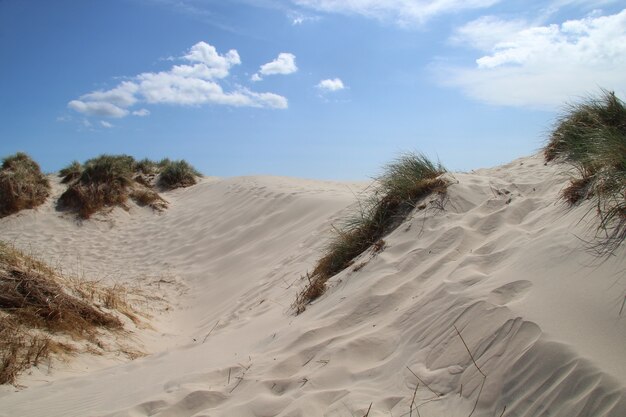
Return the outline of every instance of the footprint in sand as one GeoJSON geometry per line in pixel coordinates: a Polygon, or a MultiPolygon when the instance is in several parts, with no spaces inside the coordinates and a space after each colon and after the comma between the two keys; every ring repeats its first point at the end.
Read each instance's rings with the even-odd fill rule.
{"type": "Polygon", "coordinates": [[[520,299],[527,294],[532,286],[532,282],[525,280],[519,280],[504,285],[492,290],[488,297],[488,301],[496,305],[504,305],[514,300],[520,299]]]}

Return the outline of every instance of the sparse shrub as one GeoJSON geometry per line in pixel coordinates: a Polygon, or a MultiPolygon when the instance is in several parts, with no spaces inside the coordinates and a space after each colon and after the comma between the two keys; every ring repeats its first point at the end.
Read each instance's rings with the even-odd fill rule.
{"type": "Polygon", "coordinates": [[[132,183],[132,177],[135,170],[135,162],[133,156],[123,155],[106,155],[106,154],[89,160],[85,162],[83,171],[81,175],[81,181],[85,183],[106,183],[117,182],[127,186],[132,183]]]}
{"type": "Polygon", "coordinates": [[[166,189],[173,189],[181,187],[187,187],[196,184],[197,178],[202,175],[192,166],[184,160],[173,161],[163,160],[160,164],[162,167],[158,182],[160,186],[166,189]]]}
{"type": "Polygon", "coordinates": [[[4,158],[0,172],[0,218],[17,212],[23,209],[28,209],[36,207],[44,203],[50,192],[50,185],[48,180],[41,171],[39,165],[26,154],[19,152],[14,155],[4,158]]]}
{"type": "Polygon", "coordinates": [[[166,158],[157,163],[148,159],[135,161],[133,157],[126,155],[102,155],[85,162],[82,167],[78,162],[74,162],[60,172],[60,176],[64,178],[63,182],[69,182],[68,189],[59,197],[59,208],[76,211],[80,217],[87,219],[95,213],[107,207],[119,206],[126,207],[126,202],[130,196],[138,205],[150,207],[155,210],[161,211],[167,208],[167,202],[154,190],[156,178],[161,187],[167,189],[190,186],[196,183],[196,178],[201,175],[189,164],[185,161],[172,161],[166,158]]]}
{"type": "Polygon", "coordinates": [[[385,244],[381,238],[399,225],[424,197],[434,192],[444,193],[449,183],[440,176],[447,171],[441,164],[434,164],[422,154],[406,153],[385,167],[383,175],[378,178],[373,193],[358,204],[358,210],[345,220],[340,227],[334,229],[335,235],[325,249],[325,253],[317,262],[312,274],[307,274],[308,284],[297,296],[293,306],[298,314],[305,310],[306,305],[324,293],[328,279],[351,265],[357,257],[371,247],[376,252],[382,251],[385,244]]]}
{"type": "Polygon", "coordinates": [[[626,106],[614,93],[603,90],[601,95],[569,106],[559,120],[544,150],[544,155],[547,161],[555,160],[569,163],[575,167],[580,177],[571,180],[569,185],[563,190],[562,198],[572,205],[584,199],[592,199],[595,203],[600,221],[598,235],[601,239],[601,252],[612,253],[626,238],[626,106]]]}
{"type": "Polygon", "coordinates": [[[63,208],[68,208],[76,211],[81,217],[86,219],[103,208],[118,205],[124,205],[128,197],[128,187],[133,184],[133,170],[134,158],[124,155],[118,156],[102,155],[86,162],[80,176],[59,198],[59,205],[63,208]]]}
{"type": "Polygon", "coordinates": [[[138,205],[143,206],[147,206],[157,211],[164,211],[167,207],[167,202],[155,191],[149,188],[136,188],[131,192],[130,196],[138,205]]]}
{"type": "Polygon", "coordinates": [[[82,172],[82,166],[78,161],[74,161],[67,166],[59,171],[59,175],[62,179],[61,182],[65,184],[70,183],[76,180],[80,177],[82,172]]]}
{"type": "Polygon", "coordinates": [[[146,175],[150,175],[157,174],[160,169],[159,163],[153,161],[147,158],[143,159],[135,163],[134,170],[139,173],[146,175]]]}
{"type": "Polygon", "coordinates": [[[105,287],[94,282],[87,282],[76,278],[72,281],[63,277],[47,265],[5,244],[0,241],[0,384],[13,383],[21,372],[53,354],[70,354],[74,348],[62,342],[63,337],[76,341],[84,340],[97,344],[99,332],[102,328],[112,331],[122,330],[122,323],[118,317],[102,309],[93,302],[97,294],[104,294],[108,300],[107,307],[128,310],[129,306],[119,301],[118,293],[120,289],[105,287]]]}
{"type": "Polygon", "coordinates": [[[157,164],[160,170],[170,165],[173,161],[168,158],[162,158],[157,164]]]}

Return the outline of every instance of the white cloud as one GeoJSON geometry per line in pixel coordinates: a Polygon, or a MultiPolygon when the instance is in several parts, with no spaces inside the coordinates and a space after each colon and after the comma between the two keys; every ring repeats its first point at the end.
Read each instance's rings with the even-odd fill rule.
{"type": "Polygon", "coordinates": [[[304,24],[306,22],[312,22],[320,20],[319,16],[306,15],[306,14],[300,12],[294,11],[288,11],[287,16],[290,20],[292,24],[292,25],[296,26],[304,24]]]}
{"type": "Polygon", "coordinates": [[[228,93],[224,92],[221,86],[217,82],[194,78],[183,77],[167,72],[145,73],[140,75],[140,91],[147,103],[160,103],[182,105],[193,105],[210,104],[227,105],[237,107],[265,107],[282,109],[287,108],[287,98],[271,93],[257,93],[243,89],[238,90],[228,93]]]}
{"type": "Polygon", "coordinates": [[[187,66],[182,66],[177,69],[180,71],[200,74],[204,78],[210,79],[213,78],[224,78],[229,75],[229,71],[232,66],[241,64],[240,58],[236,50],[230,50],[224,55],[219,55],[213,46],[205,42],[199,42],[195,44],[183,58],[191,62],[195,62],[200,63],[191,67],[187,66]]]}
{"type": "Polygon", "coordinates": [[[486,51],[490,50],[493,46],[504,39],[508,39],[531,25],[525,21],[520,19],[514,20],[503,20],[493,16],[484,16],[471,22],[457,29],[451,39],[455,44],[468,44],[474,48],[486,51]]]}
{"type": "Polygon", "coordinates": [[[332,92],[336,91],[343,90],[345,87],[341,79],[337,78],[333,78],[335,79],[326,79],[321,81],[317,84],[317,88],[324,91],[328,92],[332,92]]]}
{"type": "Polygon", "coordinates": [[[150,115],[150,111],[144,108],[137,110],[132,112],[133,115],[136,116],[141,117],[145,117],[150,115]]]}
{"type": "Polygon", "coordinates": [[[421,24],[438,15],[457,12],[470,9],[487,8],[497,3],[501,0],[291,0],[298,5],[310,8],[314,10],[333,13],[354,14],[383,21],[391,21],[402,26],[421,24]]]}
{"type": "Polygon", "coordinates": [[[297,71],[298,69],[295,62],[295,55],[290,53],[279,53],[278,57],[274,60],[268,63],[261,65],[259,72],[253,75],[251,78],[252,81],[260,81],[263,76],[280,74],[285,75],[291,74],[297,71]]]}
{"type": "Polygon", "coordinates": [[[100,121],[101,126],[105,128],[113,128],[114,126],[114,125],[106,121],[100,121]]]}
{"type": "Polygon", "coordinates": [[[98,90],[84,95],[79,98],[83,101],[90,102],[106,102],[122,108],[131,106],[136,103],[137,100],[134,95],[137,91],[138,87],[134,82],[125,81],[116,87],[107,91],[98,90]]]}
{"type": "Polygon", "coordinates": [[[111,103],[98,101],[93,102],[77,100],[73,100],[68,103],[68,107],[80,113],[92,116],[109,117],[113,117],[120,118],[128,115],[128,111],[111,103]]]}
{"type": "Polygon", "coordinates": [[[461,68],[438,68],[442,83],[458,87],[471,97],[494,104],[551,108],[573,98],[595,92],[601,87],[626,93],[626,10],[616,14],[605,16],[592,15],[582,19],[544,26],[518,27],[522,23],[483,18],[466,25],[457,32],[455,39],[487,52],[475,61],[476,66],[461,68]],[[492,32],[499,34],[493,37],[492,32]]]}
{"type": "MultiPolygon", "coordinates": [[[[221,56],[213,46],[205,42],[198,42],[181,58],[189,63],[174,65],[167,71],[155,72],[146,72],[133,77],[131,81],[124,81],[112,89],[104,91],[98,90],[84,95],[68,103],[68,107],[78,112],[92,116],[124,117],[130,114],[138,116],[146,116],[151,113],[144,108],[130,112],[129,108],[140,102],[153,104],[160,103],[179,105],[193,105],[212,104],[242,107],[252,107],[287,108],[287,98],[271,93],[258,93],[240,88],[231,92],[225,92],[218,81],[228,77],[232,66],[242,63],[237,50],[231,50],[221,56]]],[[[281,54],[277,60],[269,64],[268,73],[288,73],[296,70],[294,56],[290,54],[281,54]]]]}

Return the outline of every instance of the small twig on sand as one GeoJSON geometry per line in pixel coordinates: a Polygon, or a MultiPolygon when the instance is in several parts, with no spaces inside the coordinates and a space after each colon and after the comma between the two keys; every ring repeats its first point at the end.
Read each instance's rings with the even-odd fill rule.
{"type": "MultiPolygon", "coordinates": [[[[412,400],[410,406],[410,417],[412,417],[413,407],[415,404],[415,400],[417,391],[419,387],[419,383],[417,383],[416,387],[413,394],[412,400]]],[[[418,415],[419,417],[419,411],[417,411],[418,415]]]]}
{"type": "Polygon", "coordinates": [[[215,328],[216,328],[220,321],[221,320],[218,320],[211,330],[209,332],[204,338],[202,343],[205,343],[207,339],[215,328]]]}
{"type": "Polygon", "coordinates": [[[456,325],[452,325],[460,338],[475,366],[480,373],[486,378],[486,376],[477,364],[471,352],[463,338],[456,325]]]}
{"type": "Polygon", "coordinates": [[[363,417],[368,417],[373,403],[370,403],[369,407],[366,413],[363,417]]]}
{"type": "Polygon", "coordinates": [[[483,380],[481,385],[473,408],[468,417],[471,417],[475,411],[485,384],[487,376],[480,368],[477,364],[473,355],[470,350],[461,334],[455,324],[453,326],[456,332],[461,340],[467,351],[476,368],[483,377],[483,380]]]}
{"type": "Polygon", "coordinates": [[[504,414],[506,410],[506,406],[505,405],[502,411],[502,412],[499,417],[503,417],[504,414]]]}
{"type": "Polygon", "coordinates": [[[241,376],[235,378],[239,380],[238,381],[237,383],[230,391],[231,394],[241,383],[244,379],[245,375],[252,365],[251,363],[248,367],[245,367],[243,372],[241,376]]]}
{"type": "Polygon", "coordinates": [[[479,392],[477,397],[473,408],[468,417],[471,417],[475,411],[481,395],[484,385],[486,381],[486,375],[483,379],[479,392]]]}
{"type": "Polygon", "coordinates": [[[415,372],[413,372],[407,365],[407,369],[417,378],[419,382],[426,386],[436,397],[440,397],[442,394],[436,392],[427,384],[420,378],[419,378],[415,372]]]}

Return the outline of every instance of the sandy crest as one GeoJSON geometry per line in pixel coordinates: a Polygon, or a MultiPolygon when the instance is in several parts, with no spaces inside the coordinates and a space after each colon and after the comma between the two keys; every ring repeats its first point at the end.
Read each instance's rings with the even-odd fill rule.
{"type": "Polygon", "coordinates": [[[475,416],[512,416],[626,416],[626,319],[619,315],[625,288],[624,246],[612,257],[601,262],[586,249],[582,239],[590,238],[593,216],[580,220],[589,207],[568,209],[556,199],[568,176],[557,166],[545,166],[538,155],[495,168],[449,175],[454,182],[444,200],[433,198],[385,239],[386,247],[380,254],[364,253],[353,267],[332,278],[329,291],[298,317],[288,308],[304,282],[298,277],[312,267],[324,244],[332,223],[342,216],[364,185],[270,177],[207,179],[197,186],[165,194],[171,208],[159,216],[135,206],[128,212],[120,210],[81,225],[54,211],[52,205],[0,220],[2,238],[42,254],[67,268],[77,264],[87,273],[120,281],[168,273],[185,291],[174,292],[175,312],[156,318],[156,334],[139,334],[152,356],[87,372],[74,363],[72,378],[57,365],[44,385],[22,378],[28,389],[0,394],[0,416],[363,416],[371,405],[369,416],[409,415],[416,405],[421,416],[468,416],[476,404],[475,416]]]}

